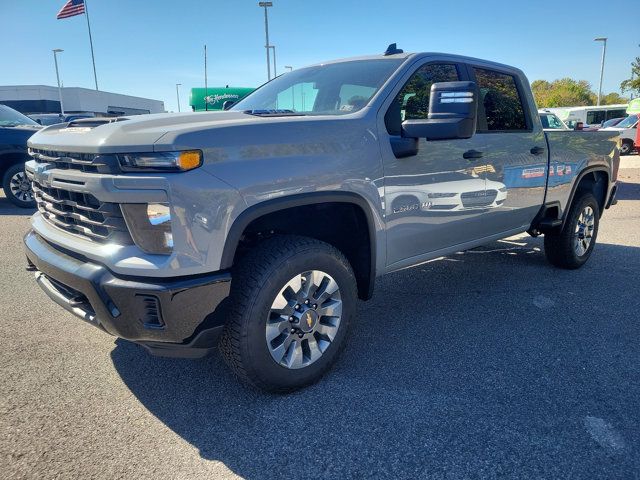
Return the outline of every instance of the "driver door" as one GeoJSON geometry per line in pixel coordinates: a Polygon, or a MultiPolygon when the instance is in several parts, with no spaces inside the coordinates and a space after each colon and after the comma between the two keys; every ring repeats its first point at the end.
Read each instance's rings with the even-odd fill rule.
{"type": "Polygon", "coordinates": [[[481,157],[474,156],[473,151],[483,151],[480,139],[476,138],[436,141],[418,140],[418,151],[408,155],[397,146],[408,140],[401,137],[401,123],[407,119],[426,119],[428,114],[430,90],[432,83],[464,80],[468,80],[465,65],[447,62],[428,62],[416,67],[414,71],[384,108],[384,129],[380,132],[384,174],[384,207],[387,232],[387,265],[391,268],[420,261],[420,257],[453,246],[487,236],[486,228],[482,227],[482,218],[487,208],[484,204],[485,194],[486,165],[481,157]]]}

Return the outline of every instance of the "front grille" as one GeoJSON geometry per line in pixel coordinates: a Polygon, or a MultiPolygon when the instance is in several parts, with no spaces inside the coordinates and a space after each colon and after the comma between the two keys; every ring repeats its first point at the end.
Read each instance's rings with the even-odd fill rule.
{"type": "Polygon", "coordinates": [[[497,196],[497,190],[484,190],[468,192],[464,192],[461,194],[461,198],[463,206],[467,208],[480,207],[486,207],[492,205],[495,200],[497,196]]]}
{"type": "Polygon", "coordinates": [[[30,149],[29,153],[36,162],[42,164],[49,164],[51,168],[63,170],[75,170],[87,173],[102,173],[106,174],[113,173],[119,173],[120,169],[117,159],[114,155],[101,155],[82,153],[69,152],[35,149],[30,149]]]}
{"type": "Polygon", "coordinates": [[[100,243],[112,242],[122,244],[132,244],[133,242],[127,228],[119,204],[113,203],[101,202],[91,194],[76,192],[53,187],[47,187],[34,181],[33,189],[38,209],[46,221],[67,232],[83,236],[100,243]]]}

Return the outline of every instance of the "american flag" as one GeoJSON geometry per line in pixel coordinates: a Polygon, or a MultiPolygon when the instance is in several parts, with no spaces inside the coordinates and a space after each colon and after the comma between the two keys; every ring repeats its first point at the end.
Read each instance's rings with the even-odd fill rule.
{"type": "Polygon", "coordinates": [[[69,0],[62,8],[58,13],[56,19],[62,19],[67,18],[85,13],[85,7],[84,0],[69,0]]]}

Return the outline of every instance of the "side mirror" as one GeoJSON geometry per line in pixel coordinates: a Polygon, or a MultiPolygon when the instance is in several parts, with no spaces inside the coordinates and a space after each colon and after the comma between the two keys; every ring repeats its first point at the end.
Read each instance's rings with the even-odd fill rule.
{"type": "Polygon", "coordinates": [[[413,119],[405,120],[402,124],[402,136],[408,138],[425,138],[429,140],[465,139],[474,136],[476,129],[476,121],[478,102],[478,90],[475,82],[465,81],[448,82],[435,83],[431,86],[428,119],[413,119]]]}
{"type": "Polygon", "coordinates": [[[231,100],[226,100],[223,104],[223,110],[227,110],[233,106],[236,102],[235,102],[231,100]]]}

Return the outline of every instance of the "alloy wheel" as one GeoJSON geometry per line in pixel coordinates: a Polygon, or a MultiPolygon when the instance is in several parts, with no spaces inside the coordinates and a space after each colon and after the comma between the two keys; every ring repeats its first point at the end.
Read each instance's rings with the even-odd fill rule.
{"type": "Polygon", "coordinates": [[[23,202],[32,202],[34,199],[34,197],[30,181],[28,179],[24,171],[19,171],[11,177],[9,183],[10,191],[13,196],[19,200],[23,202]]]}
{"type": "Polygon", "coordinates": [[[592,240],[595,227],[595,221],[593,208],[590,206],[586,206],[581,212],[577,222],[574,234],[574,250],[579,257],[583,256],[588,250],[592,240]]]}
{"type": "Polygon", "coordinates": [[[273,360],[281,366],[291,369],[298,369],[308,366],[318,360],[331,345],[339,329],[342,313],[342,303],[338,283],[328,274],[318,270],[310,270],[297,275],[289,280],[274,299],[267,318],[265,335],[268,348],[273,360]]]}

